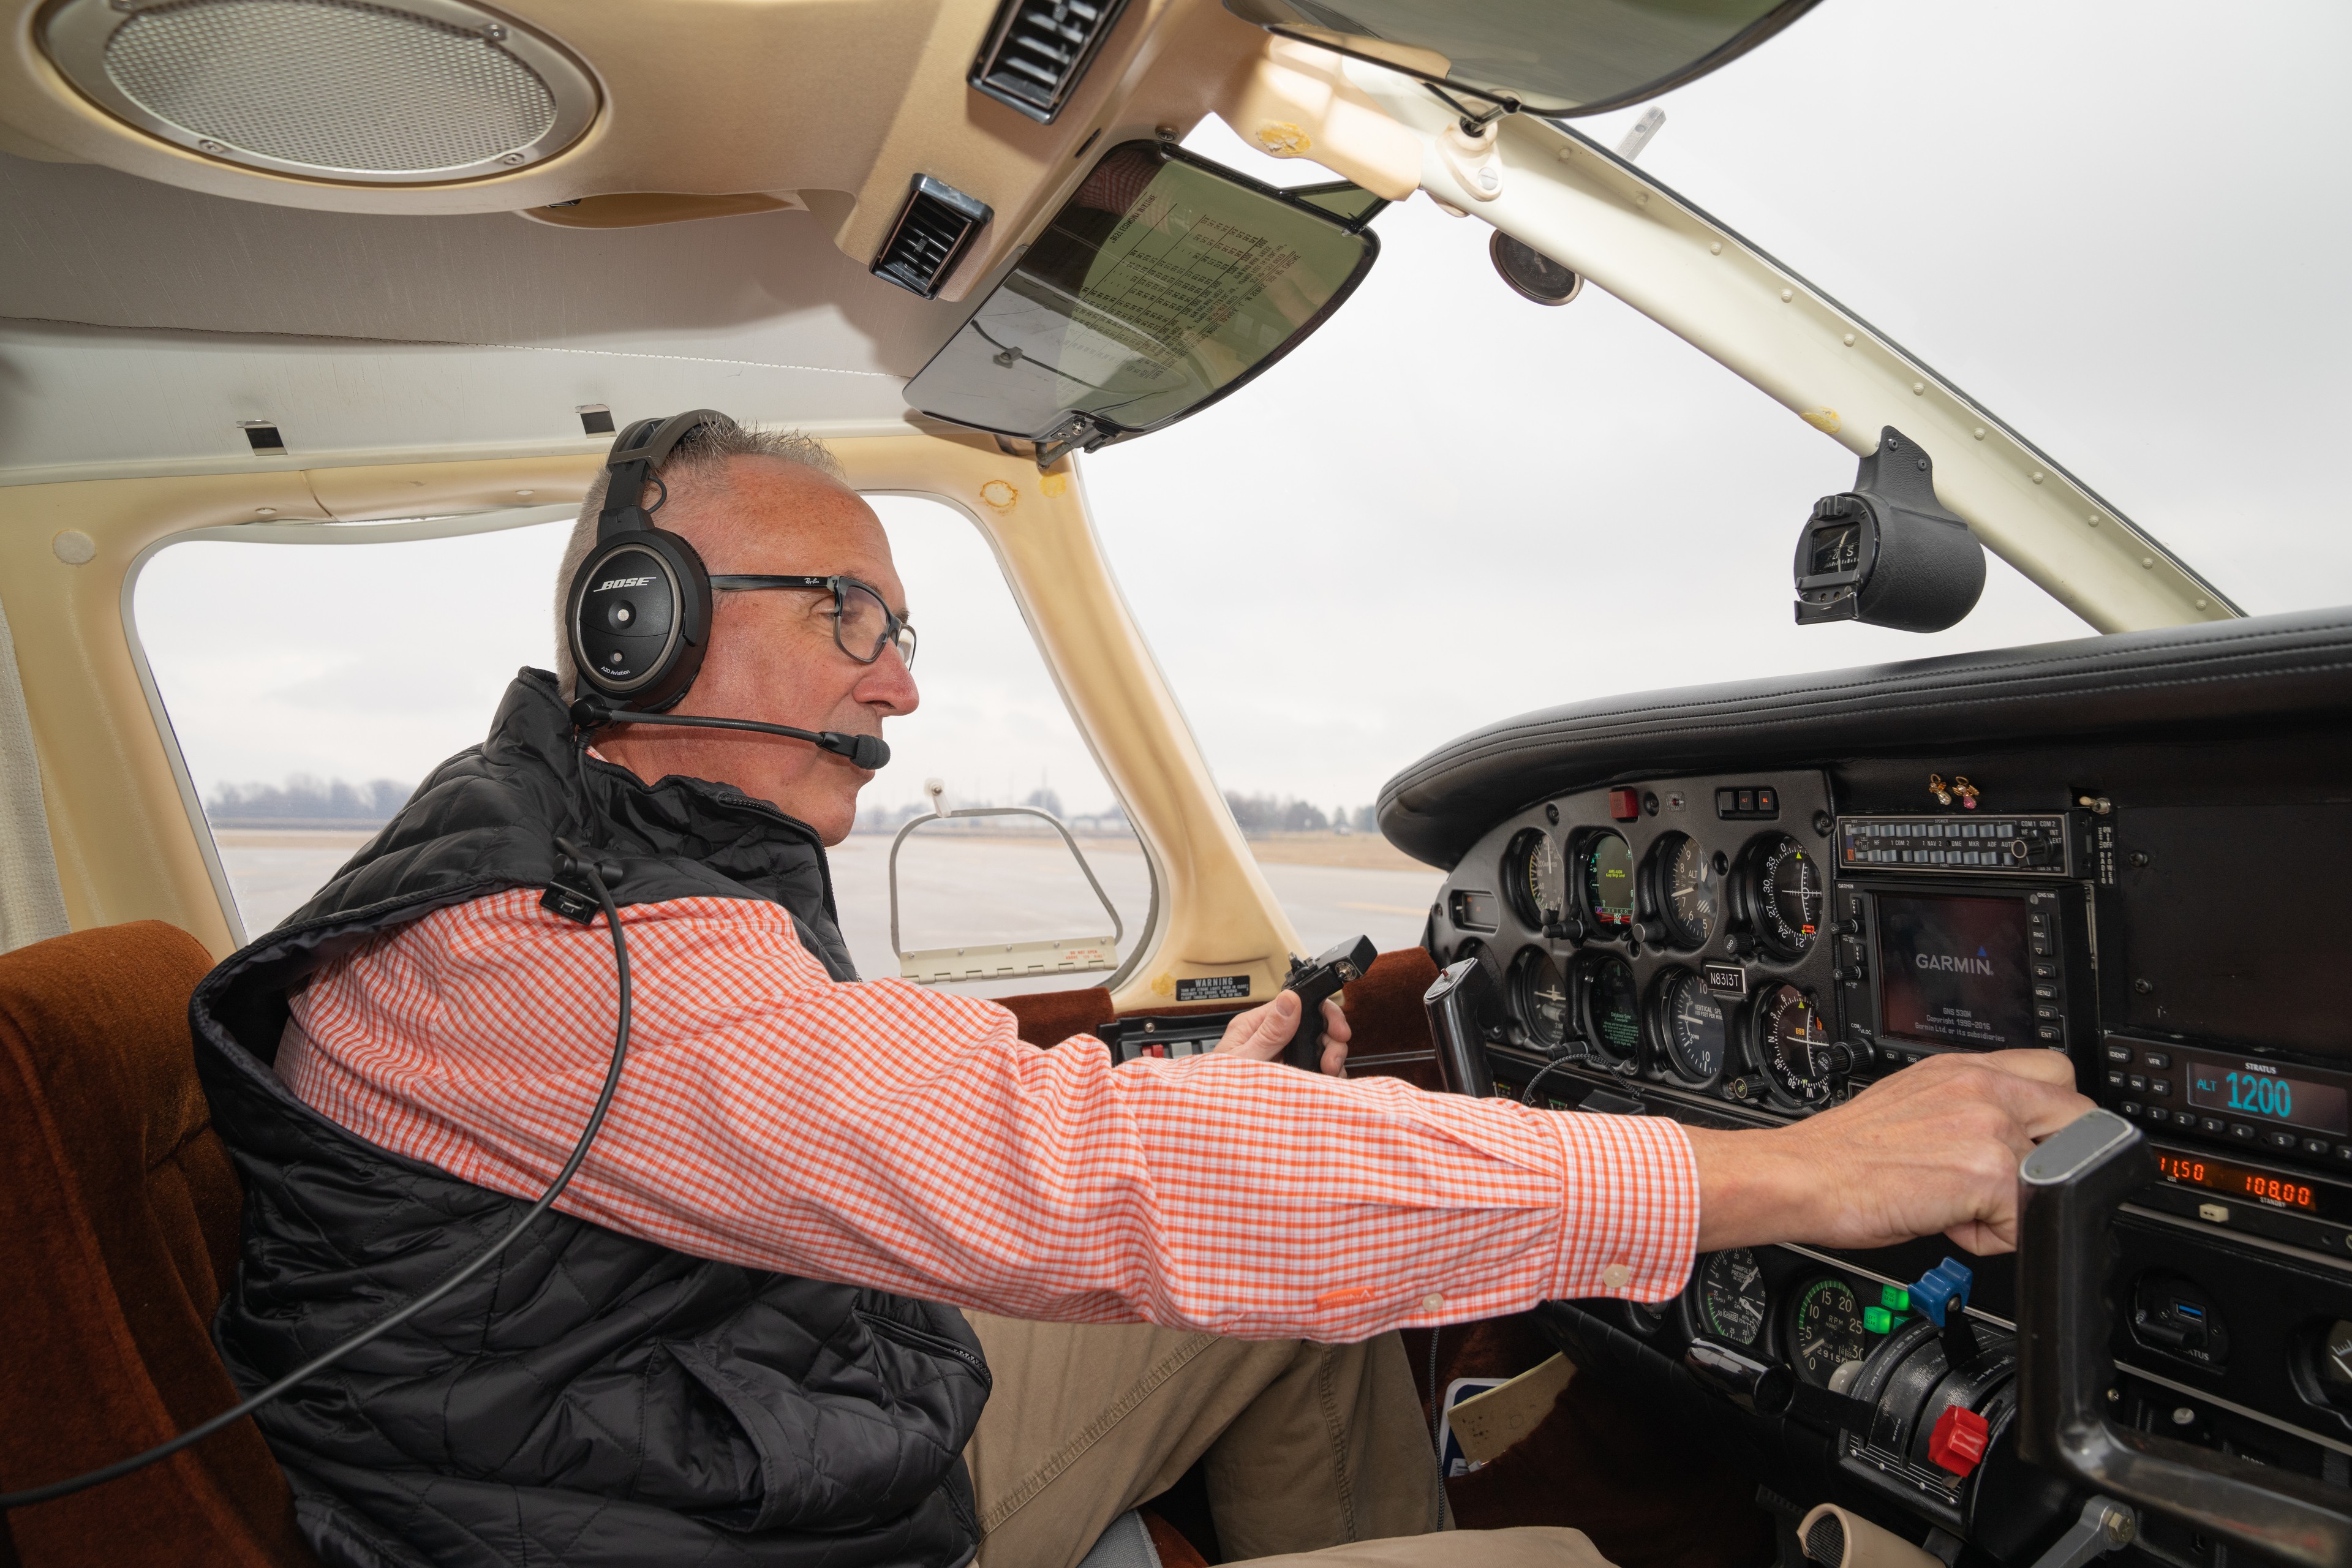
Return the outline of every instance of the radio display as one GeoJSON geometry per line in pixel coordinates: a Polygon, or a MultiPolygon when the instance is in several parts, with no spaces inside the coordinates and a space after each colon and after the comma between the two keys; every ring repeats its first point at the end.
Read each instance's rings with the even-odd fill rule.
{"type": "Polygon", "coordinates": [[[2158,1168],[2166,1180],[2236,1197],[2263,1200],[2309,1213],[2320,1213],[2321,1205],[2312,1184],[2241,1166],[2228,1162],[2158,1150],[2157,1153],[2158,1168]]]}
{"type": "Polygon", "coordinates": [[[2028,906],[2020,899],[1885,893],[1875,900],[1881,1035],[1922,1042],[1994,1049],[2034,1045],[2032,1016],[2028,906]]]}
{"type": "Polygon", "coordinates": [[[2190,1104],[2234,1115],[2344,1136],[2352,1126],[2347,1115],[2347,1094],[2344,1089],[2291,1077],[2272,1064],[2184,1053],[2183,1063],[2190,1104]]]}

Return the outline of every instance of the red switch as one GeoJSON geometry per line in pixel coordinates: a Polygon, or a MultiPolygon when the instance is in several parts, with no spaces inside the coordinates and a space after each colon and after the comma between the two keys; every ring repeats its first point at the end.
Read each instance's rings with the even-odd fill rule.
{"type": "Polygon", "coordinates": [[[1639,819],[1641,813],[1639,792],[1633,788],[1612,788],[1610,792],[1610,807],[1612,819],[1619,822],[1632,822],[1639,819]]]}
{"type": "Polygon", "coordinates": [[[1940,1468],[1965,1479],[1984,1458],[1989,1440],[1989,1424],[1983,1415],[1957,1405],[1946,1408],[1931,1431],[1928,1446],[1929,1458],[1940,1468]]]}

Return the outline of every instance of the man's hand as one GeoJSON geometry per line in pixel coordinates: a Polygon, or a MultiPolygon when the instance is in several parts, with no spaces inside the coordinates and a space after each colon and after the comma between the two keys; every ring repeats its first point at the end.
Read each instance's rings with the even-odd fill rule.
{"type": "Polygon", "coordinates": [[[1700,1251],[1783,1241],[1873,1248],[1940,1232],[1974,1254],[2007,1252],[2015,1248],[2017,1167],[2032,1146],[2094,1107],[2073,1089],[2074,1069],[2066,1056],[2030,1048],[1982,1055],[1938,1055],[1883,1079],[1848,1102],[1785,1129],[1747,1133],[1685,1128],[1700,1176],[1700,1251]]]}
{"type": "MultiPolygon", "coordinates": [[[[1276,1060],[1297,1031],[1302,1001],[1295,992],[1284,990],[1265,1005],[1238,1014],[1229,1024],[1215,1050],[1219,1053],[1229,1053],[1261,1060],[1276,1060]]],[[[1345,1014],[1335,998],[1322,1003],[1325,1030],[1320,1070],[1327,1075],[1345,1078],[1347,1047],[1352,1034],[1345,1014]]]]}

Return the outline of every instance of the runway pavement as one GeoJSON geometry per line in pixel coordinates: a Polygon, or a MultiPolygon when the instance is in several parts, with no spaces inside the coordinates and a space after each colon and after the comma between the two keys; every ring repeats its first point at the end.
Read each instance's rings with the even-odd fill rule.
{"type": "MultiPolygon", "coordinates": [[[[1059,839],[953,838],[936,831],[913,837],[901,856],[902,940],[910,948],[1108,934],[1109,923],[1059,839]]],[[[1346,937],[1366,933],[1382,952],[1416,943],[1442,878],[1438,872],[1275,863],[1263,868],[1311,955],[1346,937]]],[[[300,906],[368,837],[367,833],[224,830],[217,839],[249,936],[261,934],[300,906]]],[[[832,851],[832,863],[841,924],[861,973],[877,978],[899,973],[890,941],[887,868],[889,837],[860,835],[832,851]]],[[[1088,846],[1090,862],[1128,923],[1128,949],[1142,935],[1150,900],[1144,859],[1130,839],[1123,849],[1103,840],[1088,846]]],[[[1001,994],[1101,983],[1098,974],[957,985],[971,994],[1001,994]]]]}

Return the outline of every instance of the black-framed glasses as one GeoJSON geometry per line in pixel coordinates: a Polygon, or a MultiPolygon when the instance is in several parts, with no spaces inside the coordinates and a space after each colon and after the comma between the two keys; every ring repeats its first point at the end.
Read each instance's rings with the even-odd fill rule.
{"type": "Polygon", "coordinates": [[[905,666],[910,669],[917,651],[917,634],[910,625],[889,609],[877,590],[859,580],[841,575],[713,574],[709,580],[713,590],[751,591],[772,589],[822,591],[833,594],[835,642],[844,653],[861,664],[876,663],[886,648],[896,646],[905,666]]]}

